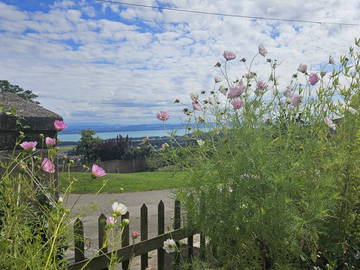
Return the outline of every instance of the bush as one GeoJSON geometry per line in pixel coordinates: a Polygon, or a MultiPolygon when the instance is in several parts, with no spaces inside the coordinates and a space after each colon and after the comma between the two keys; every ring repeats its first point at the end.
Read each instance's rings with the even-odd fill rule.
{"type": "MultiPolygon", "coordinates": [[[[351,47],[349,55],[340,58],[336,66],[331,57],[329,65],[333,72],[308,73],[302,64],[284,91],[280,91],[279,80],[276,75],[277,61],[270,59],[265,61],[270,65],[271,71],[267,81],[261,81],[259,76],[243,60],[247,72],[237,80],[231,80],[227,73],[231,58],[224,52],[225,64],[216,64],[224,75],[223,83],[218,92],[213,92],[203,101],[196,95],[192,95],[192,110],[188,109],[186,113],[194,126],[208,122],[208,132],[195,131],[192,138],[198,141],[198,147],[183,147],[178,155],[179,149],[170,150],[168,157],[180,167],[187,168],[187,183],[189,187],[179,191],[178,196],[184,203],[191,222],[209,237],[214,256],[225,269],[360,269],[360,192],[359,188],[360,120],[357,94],[360,84],[360,41],[356,40],[356,49],[351,47]]],[[[260,46],[259,54],[265,56],[264,50],[260,46]]]]}

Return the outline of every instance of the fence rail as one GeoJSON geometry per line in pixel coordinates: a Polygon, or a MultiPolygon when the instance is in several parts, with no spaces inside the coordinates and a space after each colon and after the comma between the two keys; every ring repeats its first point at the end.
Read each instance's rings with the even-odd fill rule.
{"type": "MultiPolygon", "coordinates": [[[[141,256],[141,270],[145,270],[148,266],[148,251],[157,250],[157,256],[158,270],[165,270],[165,254],[163,248],[164,241],[170,238],[176,241],[188,238],[187,250],[187,254],[190,261],[193,255],[193,236],[196,232],[185,227],[181,228],[181,206],[179,201],[175,201],[173,231],[165,232],[165,209],[164,204],[161,200],[158,205],[158,236],[148,239],[148,211],[147,207],[144,203],[140,210],[140,225],[141,241],[137,243],[130,245],[129,225],[126,226],[122,235],[121,248],[113,251],[109,251],[104,247],[106,223],[106,216],[103,214],[100,215],[98,221],[99,249],[99,255],[89,258],[85,258],[84,239],[84,232],[83,225],[80,219],[77,219],[74,224],[75,263],[68,266],[68,270],[78,270],[82,269],[95,270],[106,270],[113,254],[122,259],[121,265],[124,270],[129,270],[129,259],[136,256],[141,256]]],[[[200,239],[200,254],[204,254],[205,243],[204,238],[201,234],[200,239]]],[[[174,265],[179,265],[180,261],[180,255],[175,255],[174,265]]],[[[130,215],[129,212],[121,217],[123,219],[129,219],[130,215]]]]}

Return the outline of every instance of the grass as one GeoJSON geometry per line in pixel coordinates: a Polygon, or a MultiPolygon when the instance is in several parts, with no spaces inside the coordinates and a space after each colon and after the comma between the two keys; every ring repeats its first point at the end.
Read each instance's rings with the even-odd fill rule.
{"type": "MultiPolygon", "coordinates": [[[[100,192],[105,193],[134,192],[144,191],[168,189],[183,187],[185,186],[183,181],[184,173],[180,172],[175,173],[166,171],[156,171],[152,172],[130,173],[109,173],[104,177],[97,179],[93,179],[90,173],[86,172],[81,172],[71,173],[71,178],[76,180],[72,186],[71,193],[94,193],[98,192],[105,182],[106,184],[100,192]]],[[[68,186],[69,180],[67,173],[60,173],[60,185],[62,191],[68,186]]]]}

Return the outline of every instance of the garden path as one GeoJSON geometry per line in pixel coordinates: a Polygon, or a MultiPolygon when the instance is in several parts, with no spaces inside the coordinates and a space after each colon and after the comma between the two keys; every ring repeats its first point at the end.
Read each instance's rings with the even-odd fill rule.
{"type": "MultiPolygon", "coordinates": [[[[71,215],[73,217],[80,216],[84,226],[86,256],[91,258],[96,251],[98,244],[98,218],[101,213],[104,213],[108,217],[111,213],[112,209],[111,206],[113,202],[117,201],[126,205],[128,208],[130,215],[130,233],[134,231],[140,231],[140,209],[144,202],[148,208],[148,230],[149,238],[153,237],[157,235],[157,207],[160,200],[164,201],[165,209],[165,220],[166,228],[171,227],[174,208],[174,195],[171,190],[157,190],[155,191],[124,193],[112,193],[90,194],[68,194],[64,200],[64,205],[68,208],[72,208],[71,215]]],[[[150,253],[149,265],[153,265],[156,264],[156,251],[150,253]]],[[[68,249],[68,257],[73,258],[74,254],[73,246],[68,249]]]]}

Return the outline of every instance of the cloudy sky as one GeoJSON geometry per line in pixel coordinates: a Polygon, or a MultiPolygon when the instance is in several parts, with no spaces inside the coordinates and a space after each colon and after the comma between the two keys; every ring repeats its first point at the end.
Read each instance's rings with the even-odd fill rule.
{"type": "MultiPolygon", "coordinates": [[[[0,78],[34,91],[42,105],[62,115],[67,122],[100,122],[118,124],[132,124],[155,123],[155,113],[161,110],[170,111],[172,123],[180,123],[182,118],[181,107],[173,104],[174,98],[179,98],[185,103],[189,103],[189,93],[214,88],[213,77],[219,75],[213,64],[220,60],[224,50],[234,50],[238,59],[252,57],[257,51],[258,44],[264,44],[271,58],[277,58],[280,63],[279,74],[282,85],[295,72],[300,62],[308,64],[313,71],[319,71],[331,54],[336,59],[352,45],[355,37],[360,37],[360,26],[335,25],[280,22],[194,14],[113,4],[92,0],[0,0],[0,78]]],[[[286,0],[126,0],[131,3],[232,14],[330,22],[360,23],[360,2],[356,0],[286,0]]],[[[242,75],[244,71],[238,61],[233,61],[230,68],[234,77],[242,75]]],[[[265,59],[259,57],[254,68],[266,79],[262,72],[266,72],[265,59]]]]}

